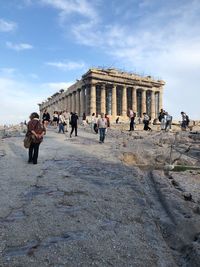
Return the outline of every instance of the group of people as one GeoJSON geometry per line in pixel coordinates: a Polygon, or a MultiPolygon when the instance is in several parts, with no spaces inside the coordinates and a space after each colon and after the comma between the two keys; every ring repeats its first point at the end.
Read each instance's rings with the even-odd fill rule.
{"type": "MultiPolygon", "coordinates": [[[[66,111],[60,112],[55,111],[51,120],[50,114],[45,110],[42,116],[42,123],[40,122],[39,115],[34,111],[30,116],[30,120],[27,125],[27,136],[31,136],[31,143],[29,149],[29,157],[28,162],[30,163],[37,164],[38,153],[39,151],[39,146],[43,139],[43,137],[46,133],[47,126],[50,124],[57,128],[58,126],[58,133],[64,133],[69,131],[69,126],[71,126],[70,137],[71,138],[74,131],[75,131],[75,136],[77,136],[78,120],[79,120],[78,116],[76,112],[72,112],[70,113],[66,111]]],[[[110,121],[108,115],[102,113],[100,116],[94,113],[93,112],[90,123],[92,132],[99,133],[99,143],[104,143],[105,138],[107,129],[110,125],[110,121]]],[[[161,126],[161,130],[167,131],[171,128],[172,120],[172,116],[165,110],[161,109],[158,118],[161,126]]],[[[143,113],[143,120],[141,121],[144,125],[144,131],[150,131],[152,130],[150,126],[151,117],[147,113],[143,113]]],[[[182,118],[181,125],[182,130],[186,130],[187,127],[189,127],[189,123],[190,121],[188,115],[182,111],[181,114],[182,118]]],[[[136,113],[129,109],[128,115],[130,120],[130,127],[129,131],[134,131],[135,125],[136,113]]],[[[83,125],[87,124],[86,116],[84,112],[82,119],[83,125]]],[[[115,122],[118,123],[119,121],[119,116],[115,122]]]]}
{"type": "MultiPolygon", "coordinates": [[[[172,116],[166,111],[162,109],[161,110],[159,114],[159,116],[158,118],[161,125],[161,130],[165,130],[166,131],[170,129],[171,129],[172,121],[172,116]]],[[[186,113],[182,111],[180,114],[181,114],[181,120],[180,125],[182,130],[187,130],[185,129],[189,128],[189,124],[190,122],[189,117],[186,113]]]]}
{"type": "MultiPolygon", "coordinates": [[[[93,113],[91,117],[90,123],[91,129],[91,131],[97,134],[98,134],[99,124],[98,126],[99,122],[98,124],[99,120],[99,115],[94,113],[93,113]]],[[[107,122],[107,128],[110,127],[110,120],[107,114],[105,114],[105,118],[107,122]]],[[[103,116],[104,116],[103,112],[101,115],[103,114],[103,116]]]]}
{"type": "MultiPolygon", "coordinates": [[[[171,129],[172,121],[172,116],[166,111],[162,109],[161,109],[159,113],[158,119],[161,127],[161,130],[167,131],[171,129]]],[[[143,130],[148,131],[152,131],[151,127],[149,126],[151,121],[151,117],[145,112],[143,114],[143,118],[140,118],[138,119],[139,123],[143,123],[144,125],[144,126],[143,130]]],[[[130,127],[129,131],[134,131],[135,126],[136,122],[135,123],[136,117],[136,113],[132,111],[134,110],[129,109],[128,111],[128,115],[130,122],[130,127]]],[[[181,128],[182,130],[186,130],[186,128],[189,128],[189,123],[190,121],[188,115],[184,112],[182,110],[181,114],[182,118],[181,123],[181,128]]],[[[155,120],[152,124],[156,124],[155,120]]],[[[118,123],[118,121],[115,122],[118,123]]]]}
{"type": "MultiPolygon", "coordinates": [[[[135,123],[136,118],[136,114],[137,113],[133,112],[133,110],[129,108],[128,112],[128,116],[130,121],[130,126],[129,131],[134,131],[136,122],[135,123]]],[[[153,130],[149,127],[149,124],[151,120],[150,116],[146,113],[143,113],[143,121],[142,121],[144,125],[144,130],[146,131],[151,130],[149,131],[153,130]]],[[[139,120],[139,124],[141,121],[142,120],[139,120]]]]}
{"type": "Polygon", "coordinates": [[[77,135],[78,116],[76,112],[72,112],[70,113],[67,111],[63,111],[57,112],[59,111],[54,111],[52,118],[52,121],[50,115],[46,110],[45,110],[42,116],[42,122],[45,127],[45,128],[50,124],[54,126],[54,128],[57,128],[58,126],[58,133],[64,133],[69,131],[69,127],[71,124],[71,129],[70,136],[71,138],[73,133],[75,130],[75,136],[77,136],[77,135]]]}
{"type": "Polygon", "coordinates": [[[172,116],[166,111],[162,109],[161,109],[159,114],[158,119],[160,123],[161,127],[161,130],[169,131],[167,130],[171,129],[172,121],[172,116]]]}
{"type": "MultiPolygon", "coordinates": [[[[129,108],[128,112],[128,116],[130,120],[130,127],[129,131],[134,131],[135,127],[135,124],[136,114],[137,113],[133,112],[133,110],[129,108]]],[[[142,121],[144,125],[144,128],[142,128],[146,131],[150,130],[149,131],[153,130],[149,127],[149,124],[151,120],[150,116],[146,113],[143,113],[143,121],[142,121]]],[[[140,120],[139,121],[140,123],[140,120]]]]}
{"type": "Polygon", "coordinates": [[[50,114],[45,110],[42,117],[42,123],[38,114],[38,113],[34,112],[29,116],[30,120],[27,125],[27,130],[26,137],[29,137],[30,141],[29,149],[28,154],[28,163],[38,164],[37,163],[38,156],[39,150],[39,146],[43,139],[43,137],[46,133],[47,126],[51,123],[55,126],[60,128],[59,129],[59,133],[62,131],[64,134],[64,127],[66,123],[71,124],[71,127],[70,138],[75,129],[75,136],[77,136],[77,125],[78,117],[76,113],[71,113],[69,117],[67,113],[68,112],[54,112],[53,119],[51,122],[50,114]]]}
{"type": "MultiPolygon", "coordinates": [[[[51,123],[54,127],[58,127],[58,133],[65,132],[65,126],[69,127],[71,124],[70,139],[75,130],[75,136],[77,136],[78,116],[76,112],[67,113],[66,111],[62,112],[57,112],[55,111],[53,115],[53,119],[51,120],[50,114],[45,110],[42,116],[42,122],[40,122],[39,116],[35,111],[29,116],[30,120],[27,125],[27,131],[26,136],[29,136],[31,139],[28,155],[29,155],[28,162],[29,163],[37,164],[40,143],[43,141],[43,137],[46,133],[47,126],[51,123]]],[[[99,143],[104,143],[105,138],[106,134],[106,130],[110,125],[109,117],[102,113],[100,117],[94,115],[93,113],[91,120],[91,126],[95,133],[99,133],[99,143]]],[[[66,128],[67,133],[69,128],[66,128]]]]}

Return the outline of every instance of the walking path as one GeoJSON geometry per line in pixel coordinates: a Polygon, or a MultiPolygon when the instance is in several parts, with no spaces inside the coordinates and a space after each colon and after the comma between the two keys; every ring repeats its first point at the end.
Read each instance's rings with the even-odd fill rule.
{"type": "Polygon", "coordinates": [[[0,201],[0,266],[14,267],[19,266],[71,266],[171,266],[177,266],[173,255],[158,224],[155,219],[155,211],[158,207],[157,205],[153,211],[150,197],[152,188],[146,181],[142,172],[138,169],[126,166],[122,162],[113,149],[114,139],[108,138],[104,144],[99,144],[97,135],[79,129],[78,137],[69,138],[69,135],[55,133],[51,128],[41,145],[39,154],[38,165],[27,164],[27,152],[22,145],[23,137],[9,138],[0,141],[0,165],[1,173],[0,184],[1,188],[0,201]]]}

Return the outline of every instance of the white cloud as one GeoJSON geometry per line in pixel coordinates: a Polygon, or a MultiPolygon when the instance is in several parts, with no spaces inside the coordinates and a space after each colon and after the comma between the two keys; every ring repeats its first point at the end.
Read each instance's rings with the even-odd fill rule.
{"type": "Polygon", "coordinates": [[[11,21],[7,21],[3,19],[0,19],[0,32],[8,32],[13,31],[17,28],[17,24],[16,23],[11,21]]]}
{"type": "Polygon", "coordinates": [[[96,11],[94,7],[93,9],[92,3],[87,1],[88,0],[41,0],[40,2],[46,5],[49,5],[59,10],[60,12],[60,17],[64,20],[66,16],[73,13],[77,13],[92,20],[97,20],[98,16],[97,12],[96,11]]]}
{"type": "Polygon", "coordinates": [[[34,83],[28,82],[24,80],[18,80],[11,78],[0,77],[0,85],[1,91],[0,89],[1,108],[0,125],[9,124],[17,124],[24,120],[28,120],[30,113],[35,111],[39,113],[38,103],[40,103],[48,97],[61,89],[66,89],[73,83],[71,82],[67,83],[63,82],[59,83],[34,83]]]}
{"type": "MultiPolygon", "coordinates": [[[[101,50],[106,54],[118,62],[119,67],[129,70],[135,69],[139,72],[144,72],[153,76],[159,76],[166,81],[165,94],[164,102],[165,106],[174,117],[178,117],[180,110],[184,110],[190,114],[193,118],[200,118],[200,113],[197,109],[200,96],[198,86],[200,82],[198,70],[200,69],[200,21],[199,17],[200,9],[200,2],[196,0],[187,1],[183,0],[179,1],[151,1],[147,0],[137,1],[127,0],[127,2],[134,3],[129,10],[132,15],[132,19],[129,18],[129,23],[123,23],[123,17],[128,15],[121,11],[120,4],[125,5],[119,1],[117,6],[119,19],[114,18],[112,13],[105,13],[105,21],[96,4],[100,2],[95,0],[95,4],[85,0],[41,0],[36,3],[50,6],[58,11],[60,20],[63,28],[69,30],[70,27],[76,41],[80,44],[94,47],[101,50]],[[112,20],[108,19],[108,15],[112,20]],[[79,15],[75,17],[72,15],[79,15]]],[[[84,68],[85,64],[81,62],[50,61],[45,64],[65,71],[84,68]]],[[[58,90],[64,87],[62,84],[53,84],[49,83],[38,87],[44,89],[45,85],[49,90],[45,98],[50,95],[51,90],[58,90]]],[[[10,48],[16,46],[10,43],[10,48]]],[[[113,5],[117,2],[113,0],[113,5]]]]}
{"type": "Polygon", "coordinates": [[[200,69],[200,21],[199,17],[200,7],[200,2],[195,0],[188,2],[186,1],[179,3],[166,4],[162,6],[158,5],[154,10],[155,11],[143,9],[147,7],[148,1],[142,1],[141,10],[136,14],[139,19],[128,24],[122,24],[112,23],[108,25],[103,25],[77,24],[72,26],[72,30],[77,41],[81,44],[100,48],[109,55],[111,55],[121,68],[128,70],[135,69],[139,72],[144,72],[153,76],[158,76],[166,81],[164,104],[166,109],[176,118],[180,118],[180,110],[185,110],[193,119],[200,119],[200,112],[197,108],[199,105],[200,92],[198,88],[200,81],[198,70],[200,69]],[[177,9],[174,5],[178,5],[177,9]],[[140,18],[143,13],[145,15],[140,18]]]}
{"type": "Polygon", "coordinates": [[[85,67],[85,63],[83,62],[76,62],[71,61],[67,62],[47,62],[46,65],[58,68],[59,69],[65,71],[80,69],[86,68],[85,67]]]}
{"type": "Polygon", "coordinates": [[[0,99],[2,99],[1,103],[1,107],[2,111],[1,113],[0,124],[12,124],[19,123],[24,120],[28,118],[29,114],[34,111],[38,111],[37,105],[36,105],[39,100],[39,96],[37,96],[37,94],[32,93],[29,91],[27,91],[27,88],[30,88],[30,84],[25,83],[16,81],[14,79],[4,78],[0,78],[0,99]]]}
{"type": "Polygon", "coordinates": [[[31,44],[25,43],[14,44],[11,42],[6,42],[6,46],[11,49],[14,50],[18,51],[27,50],[33,49],[33,46],[31,44]]]}
{"type": "Polygon", "coordinates": [[[44,88],[49,88],[52,92],[52,89],[55,93],[55,91],[59,91],[59,90],[63,89],[65,90],[71,86],[74,82],[61,82],[57,83],[46,83],[42,84],[43,89],[44,88]]]}

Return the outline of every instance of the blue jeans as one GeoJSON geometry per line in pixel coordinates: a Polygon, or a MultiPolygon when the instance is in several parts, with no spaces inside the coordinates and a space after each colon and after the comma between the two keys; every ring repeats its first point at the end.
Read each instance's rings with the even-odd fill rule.
{"type": "Polygon", "coordinates": [[[99,128],[100,138],[100,142],[104,142],[105,136],[105,134],[106,128],[99,128]]]}
{"type": "Polygon", "coordinates": [[[61,123],[59,123],[59,133],[62,131],[64,134],[64,125],[61,123]]]}

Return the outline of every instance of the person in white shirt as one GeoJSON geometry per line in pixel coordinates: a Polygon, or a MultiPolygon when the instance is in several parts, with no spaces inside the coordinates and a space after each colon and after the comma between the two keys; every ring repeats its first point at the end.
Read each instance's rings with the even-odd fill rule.
{"type": "Polygon", "coordinates": [[[97,121],[97,125],[99,130],[99,137],[100,135],[99,143],[104,143],[106,130],[107,126],[107,119],[106,119],[104,114],[102,112],[101,114],[101,119],[100,117],[97,121]]]}
{"type": "Polygon", "coordinates": [[[129,108],[129,115],[130,123],[130,127],[129,131],[133,131],[134,130],[134,126],[135,114],[132,109],[129,108]]]}
{"type": "Polygon", "coordinates": [[[58,133],[61,133],[61,130],[64,134],[64,125],[65,119],[62,113],[63,112],[60,112],[59,117],[59,122],[58,123],[59,129],[58,133]]]}
{"type": "Polygon", "coordinates": [[[92,133],[94,130],[94,125],[96,117],[94,112],[91,117],[91,129],[92,133]]]}
{"type": "Polygon", "coordinates": [[[167,131],[171,129],[172,120],[172,116],[167,113],[169,112],[165,112],[165,120],[166,122],[165,127],[165,131],[167,131]]]}
{"type": "Polygon", "coordinates": [[[149,127],[149,123],[150,119],[149,116],[145,113],[143,113],[144,117],[143,120],[144,126],[144,130],[148,131],[148,130],[152,131],[153,130],[149,127]]]}
{"type": "Polygon", "coordinates": [[[64,129],[67,133],[69,129],[70,114],[67,110],[63,112],[64,120],[65,118],[65,124],[64,129]]]}

